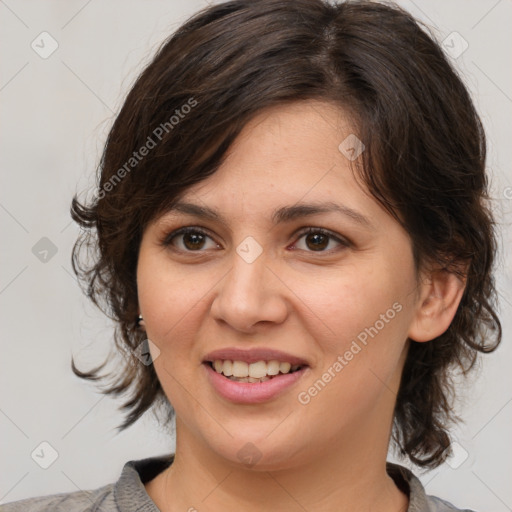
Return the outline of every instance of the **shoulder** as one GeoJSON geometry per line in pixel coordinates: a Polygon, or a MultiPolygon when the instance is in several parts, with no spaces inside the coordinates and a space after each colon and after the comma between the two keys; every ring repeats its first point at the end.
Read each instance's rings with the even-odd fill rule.
{"type": "Polygon", "coordinates": [[[101,510],[101,512],[119,512],[114,499],[114,484],[110,484],[97,489],[86,491],[78,491],[67,493],[61,493],[24,499],[19,501],[4,504],[0,506],[1,512],[93,512],[101,510]]]}
{"type": "Polygon", "coordinates": [[[0,505],[0,512],[139,512],[143,510],[147,512],[159,512],[143,485],[152,479],[171,464],[174,458],[172,454],[130,461],[125,464],[118,481],[92,490],[86,490],[35,497],[0,505]]]}
{"type": "Polygon", "coordinates": [[[429,507],[429,512],[476,512],[469,509],[461,509],[457,508],[452,504],[446,501],[434,496],[427,496],[427,500],[429,507]]]}
{"type": "Polygon", "coordinates": [[[409,495],[409,506],[407,512],[476,512],[469,509],[460,509],[450,503],[435,496],[427,495],[424,487],[420,480],[406,467],[396,464],[388,462],[386,468],[387,472],[393,479],[398,487],[405,493],[409,495]]]}

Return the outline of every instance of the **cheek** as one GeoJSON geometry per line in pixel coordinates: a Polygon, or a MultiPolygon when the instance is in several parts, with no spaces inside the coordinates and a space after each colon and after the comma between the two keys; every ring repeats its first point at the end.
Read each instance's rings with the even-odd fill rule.
{"type": "Polygon", "coordinates": [[[137,272],[137,283],[139,304],[147,325],[149,335],[162,344],[186,323],[188,318],[194,315],[194,310],[200,306],[202,298],[211,284],[212,278],[207,271],[194,270],[184,273],[183,268],[177,269],[162,251],[148,250],[141,250],[137,272]]]}
{"type": "Polygon", "coordinates": [[[405,281],[407,270],[399,269],[400,277],[396,269],[389,269],[384,265],[359,267],[354,266],[342,268],[326,277],[314,278],[301,277],[294,280],[293,292],[301,299],[301,319],[307,321],[306,329],[321,345],[322,352],[329,355],[341,353],[348,349],[352,341],[359,339],[362,343],[378,333],[381,338],[390,339],[401,338],[408,320],[408,315],[403,313],[408,309],[406,302],[408,288],[405,281]]]}
{"type": "Polygon", "coordinates": [[[336,411],[343,416],[357,415],[370,408],[397,374],[402,353],[405,344],[412,311],[409,296],[408,270],[389,269],[384,265],[379,269],[375,267],[362,271],[342,272],[337,280],[332,279],[307,287],[305,282],[297,294],[302,294],[304,301],[315,314],[303,317],[309,319],[309,324],[305,326],[317,345],[316,350],[320,353],[319,364],[304,387],[300,390],[302,394],[298,399],[301,404],[311,403],[313,410],[320,414],[327,409],[336,411]]]}
{"type": "Polygon", "coordinates": [[[198,396],[198,392],[194,388],[197,378],[197,370],[200,365],[200,356],[198,347],[193,343],[204,317],[205,303],[203,299],[219,277],[210,270],[192,266],[186,273],[177,269],[160,251],[148,250],[141,250],[137,272],[138,295],[140,308],[146,323],[147,337],[158,347],[159,355],[154,361],[155,370],[166,394],[176,410],[190,408],[190,393],[194,396],[198,396]]]}
{"type": "Polygon", "coordinates": [[[204,292],[201,287],[192,285],[189,280],[170,278],[173,274],[158,268],[157,264],[145,268],[151,268],[150,272],[143,270],[139,272],[138,290],[140,307],[146,322],[147,337],[158,347],[158,358],[153,358],[155,371],[166,395],[173,407],[180,415],[195,408],[195,402],[189,398],[199,396],[200,390],[195,388],[199,364],[199,355],[195,355],[192,341],[195,337],[198,324],[197,314],[201,306],[200,299],[204,292]]]}

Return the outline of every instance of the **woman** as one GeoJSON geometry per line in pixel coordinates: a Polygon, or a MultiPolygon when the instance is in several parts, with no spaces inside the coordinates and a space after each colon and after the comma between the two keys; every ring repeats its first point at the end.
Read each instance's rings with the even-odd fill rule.
{"type": "MultiPolygon", "coordinates": [[[[424,468],[438,467],[450,453],[449,425],[452,421],[450,372],[456,365],[468,371],[479,353],[492,352],[501,340],[501,326],[494,309],[495,292],[492,271],[496,247],[491,214],[486,206],[485,137],[468,93],[434,40],[404,11],[370,1],[332,5],[321,0],[239,0],[210,7],[189,20],[163,46],[132,88],[109,134],[102,161],[98,192],[90,205],[73,200],[72,216],[85,230],[74,249],[75,272],[87,284],[89,296],[119,323],[116,343],[127,359],[117,381],[106,391],[115,394],[133,389],[123,430],[153,406],[163,405],[166,422],[176,419],[176,454],[126,463],[119,482],[92,491],[40,497],[5,505],[5,510],[202,511],[234,510],[325,511],[356,510],[403,511],[460,510],[439,498],[428,496],[419,480],[407,468],[386,462],[390,438],[400,453],[424,468]],[[97,244],[97,257],[92,263],[80,257],[91,242],[97,244]]],[[[73,364],[74,373],[88,379],[98,379],[100,367],[84,373],[73,364]]]]}

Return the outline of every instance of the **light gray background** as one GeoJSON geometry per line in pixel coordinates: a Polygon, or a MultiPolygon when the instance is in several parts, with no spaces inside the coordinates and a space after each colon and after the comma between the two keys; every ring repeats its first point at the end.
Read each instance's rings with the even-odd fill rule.
{"type": "MultiPolygon", "coordinates": [[[[70,268],[70,251],[78,231],[70,222],[69,207],[72,195],[89,187],[110,125],[136,75],[160,43],[190,15],[207,4],[203,1],[39,1],[0,0],[1,29],[0,34],[1,165],[0,218],[3,247],[0,273],[1,350],[0,399],[1,458],[0,463],[0,504],[38,495],[95,488],[117,480],[124,462],[169,452],[174,442],[159,429],[150,414],[119,436],[114,429],[123,419],[116,402],[74,376],[69,366],[71,354],[76,356],[82,369],[101,361],[111,345],[111,324],[83,298],[70,268]],[[58,459],[47,469],[40,468],[30,455],[44,440],[58,452],[58,459]],[[45,60],[30,47],[43,30],[49,32],[60,47],[45,60]],[[42,237],[50,239],[59,252],[42,263],[31,250],[42,237]]],[[[459,409],[466,422],[452,432],[460,448],[451,463],[420,476],[429,493],[444,497],[458,506],[489,512],[512,511],[512,444],[510,438],[512,411],[511,361],[512,271],[510,218],[512,211],[511,141],[512,81],[511,63],[512,33],[512,2],[508,0],[404,0],[399,3],[433,27],[441,41],[456,30],[470,45],[456,60],[484,121],[489,141],[488,165],[492,178],[492,194],[502,230],[499,282],[504,337],[501,349],[484,359],[475,385],[464,384],[465,393],[459,409]]]]}

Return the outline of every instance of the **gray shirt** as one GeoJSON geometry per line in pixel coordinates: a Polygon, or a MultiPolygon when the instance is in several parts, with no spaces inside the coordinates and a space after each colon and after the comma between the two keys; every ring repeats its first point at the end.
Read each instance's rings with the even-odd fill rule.
{"type": "MultiPolygon", "coordinates": [[[[120,477],[118,481],[93,490],[69,492],[31,498],[5,504],[0,506],[0,512],[160,512],[146,491],[143,484],[151,480],[168,467],[173,462],[173,454],[139,460],[129,461],[124,466],[120,477]]],[[[471,511],[458,509],[446,501],[427,495],[421,482],[410,470],[397,464],[387,463],[387,471],[399,488],[409,496],[409,503],[408,512],[473,512],[471,511]]]]}

